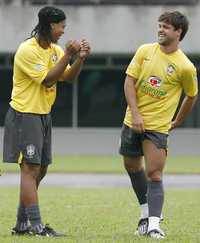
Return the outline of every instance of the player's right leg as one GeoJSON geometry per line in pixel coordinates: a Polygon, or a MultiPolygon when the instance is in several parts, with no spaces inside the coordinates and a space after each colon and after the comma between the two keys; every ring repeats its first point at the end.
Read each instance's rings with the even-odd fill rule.
{"type": "Polygon", "coordinates": [[[146,193],[147,195],[147,181],[143,165],[143,160],[142,156],[143,154],[141,140],[141,135],[136,133],[130,128],[124,125],[122,129],[121,138],[120,150],[120,154],[123,155],[124,165],[125,168],[130,178],[131,183],[134,191],[137,197],[141,210],[141,214],[137,229],[136,234],[143,235],[147,234],[148,220],[148,207],[146,193]]]}
{"type": "Polygon", "coordinates": [[[140,235],[144,235],[147,233],[148,221],[148,211],[147,196],[146,198],[147,192],[147,181],[142,161],[142,157],[131,157],[123,156],[124,162],[124,166],[130,178],[131,183],[134,191],[137,197],[138,201],[140,205],[141,213],[137,228],[135,234],[140,235]]]}
{"type": "MultiPolygon", "coordinates": [[[[23,114],[15,111],[14,109],[10,108],[9,109],[5,118],[4,129],[3,150],[3,160],[4,162],[13,163],[18,163],[19,159],[21,159],[20,148],[20,132],[21,134],[20,123],[21,123],[23,114]]],[[[17,219],[16,224],[12,231],[12,234],[17,234],[21,235],[25,234],[29,231],[28,226],[28,220],[27,215],[25,210],[25,206],[20,199],[17,211],[17,219]]]]}
{"type": "Polygon", "coordinates": [[[10,108],[7,113],[5,121],[4,134],[3,162],[15,163],[19,163],[21,170],[20,197],[20,201],[17,214],[17,221],[15,226],[12,231],[13,234],[20,234],[29,233],[29,222],[32,228],[42,228],[41,220],[38,201],[37,188],[37,180],[39,173],[40,169],[41,157],[41,153],[43,145],[43,129],[41,120],[39,115],[30,114],[26,113],[22,113],[10,108]]]}

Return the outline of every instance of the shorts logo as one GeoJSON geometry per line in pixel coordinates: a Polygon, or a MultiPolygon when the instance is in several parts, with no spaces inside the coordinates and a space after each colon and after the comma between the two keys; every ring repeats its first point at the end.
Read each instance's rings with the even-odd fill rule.
{"type": "Polygon", "coordinates": [[[153,87],[157,88],[161,86],[162,81],[159,77],[153,76],[148,79],[148,83],[150,83],[152,87],[153,87]]]}
{"type": "Polygon", "coordinates": [[[28,158],[33,158],[34,154],[35,156],[35,150],[36,152],[35,146],[32,144],[28,145],[27,144],[26,151],[28,158]]]}

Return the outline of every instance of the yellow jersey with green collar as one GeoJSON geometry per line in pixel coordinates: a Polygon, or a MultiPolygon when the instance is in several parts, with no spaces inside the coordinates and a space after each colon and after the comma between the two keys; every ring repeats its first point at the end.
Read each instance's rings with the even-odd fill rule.
{"type": "Polygon", "coordinates": [[[14,61],[13,80],[13,86],[10,105],[11,107],[20,112],[40,114],[48,114],[51,110],[51,108],[55,100],[56,96],[56,84],[49,88],[45,87],[42,83],[50,69],[57,64],[60,59],[64,54],[62,48],[55,44],[51,44],[51,46],[47,49],[43,49],[38,43],[35,38],[30,38],[22,43],[19,47],[15,55],[14,61]]]}
{"type": "MultiPolygon", "coordinates": [[[[198,86],[196,70],[194,66],[182,51],[179,49],[173,53],[169,54],[162,52],[158,43],[154,43],[152,44],[147,44],[140,47],[133,58],[126,71],[126,74],[138,80],[135,85],[136,89],[136,98],[139,111],[143,118],[144,122],[145,130],[156,131],[156,132],[167,133],[170,128],[173,117],[178,105],[182,91],[188,96],[196,96],[198,91],[198,86]]],[[[129,107],[128,105],[126,112],[124,122],[127,126],[132,127],[132,121],[134,121],[129,107]]]]}

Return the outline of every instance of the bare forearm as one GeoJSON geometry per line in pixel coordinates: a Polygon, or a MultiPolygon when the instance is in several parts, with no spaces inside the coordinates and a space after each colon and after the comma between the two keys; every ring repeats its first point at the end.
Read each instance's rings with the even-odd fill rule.
{"type": "Polygon", "coordinates": [[[69,40],[71,41],[68,41],[65,48],[65,52],[63,56],[60,60],[48,73],[43,82],[43,85],[47,86],[45,87],[50,87],[53,85],[60,79],[64,72],[72,56],[76,55],[80,49],[80,44],[78,41],[74,40],[69,40]]]}
{"type": "Polygon", "coordinates": [[[181,124],[185,119],[192,109],[197,99],[197,96],[192,97],[186,96],[183,101],[179,110],[174,121],[177,123],[177,126],[181,124]]]}
{"type": "Polygon", "coordinates": [[[80,73],[82,66],[84,62],[84,58],[81,58],[79,56],[71,66],[70,69],[66,70],[62,76],[62,81],[73,82],[71,81],[75,80],[80,73]]]}
{"type": "Polygon", "coordinates": [[[143,133],[145,130],[143,119],[138,109],[137,104],[136,89],[135,87],[136,79],[133,78],[127,75],[125,82],[124,89],[127,102],[131,110],[132,116],[132,127],[135,131],[139,133],[143,133]]]}
{"type": "Polygon", "coordinates": [[[138,112],[138,110],[136,100],[136,93],[134,80],[128,76],[127,76],[125,80],[124,89],[126,99],[129,106],[132,112],[138,112]]]}
{"type": "Polygon", "coordinates": [[[57,65],[54,66],[48,73],[46,77],[43,82],[43,83],[46,87],[50,87],[56,83],[62,75],[68,64],[71,57],[69,55],[65,54],[60,60],[57,65]]]}

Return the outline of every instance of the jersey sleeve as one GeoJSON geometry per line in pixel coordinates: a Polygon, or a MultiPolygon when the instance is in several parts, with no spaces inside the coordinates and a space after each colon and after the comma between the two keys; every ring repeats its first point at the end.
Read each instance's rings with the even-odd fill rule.
{"type": "Polygon", "coordinates": [[[38,54],[35,50],[30,47],[25,46],[24,48],[22,47],[19,48],[16,54],[15,59],[15,64],[18,68],[19,69],[33,81],[39,84],[41,84],[45,78],[48,72],[48,69],[47,64],[42,56],[38,54]]]}
{"type": "Polygon", "coordinates": [[[140,46],[142,47],[139,47],[135,54],[126,71],[126,74],[137,79],[138,79],[141,71],[141,67],[143,62],[144,56],[144,46],[140,46]]]}
{"type": "Polygon", "coordinates": [[[186,95],[189,96],[193,97],[193,96],[197,95],[198,91],[198,82],[196,68],[193,66],[189,67],[191,68],[187,68],[183,70],[182,77],[182,83],[183,89],[186,95]]]}

